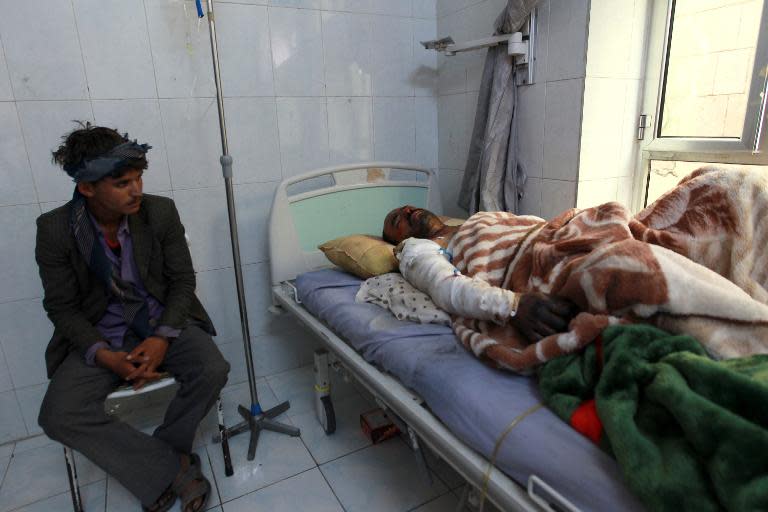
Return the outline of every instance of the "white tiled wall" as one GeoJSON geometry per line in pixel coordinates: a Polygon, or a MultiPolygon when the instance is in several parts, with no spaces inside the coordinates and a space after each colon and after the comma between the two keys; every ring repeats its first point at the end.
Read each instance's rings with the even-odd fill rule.
{"type": "MultiPolygon", "coordinates": [[[[538,35],[536,43],[535,81],[533,85],[518,87],[518,155],[520,163],[529,177],[521,205],[521,213],[550,217],[575,204],[578,177],[582,116],[582,102],[586,72],[586,47],[589,0],[540,0],[538,7],[538,35]]],[[[459,186],[465,167],[486,51],[477,51],[450,57],[440,56],[438,61],[439,77],[438,91],[439,165],[441,177],[447,177],[443,186],[459,186]]],[[[506,0],[438,0],[438,37],[451,36],[458,42],[492,35],[494,21],[506,4],[506,0]]],[[[458,195],[458,190],[449,189],[442,193],[448,213],[462,214],[450,200],[458,195]]]]}
{"type": "MultiPolygon", "coordinates": [[[[0,443],[37,433],[36,412],[46,385],[43,352],[52,330],[39,305],[42,292],[33,255],[36,217],[70,198],[73,183],[50,162],[50,153],[75,119],[113,126],[153,145],[145,181],[146,190],[175,198],[191,240],[191,250],[198,275],[198,293],[217,325],[221,349],[234,362],[231,385],[245,380],[223,181],[219,163],[220,145],[207,22],[197,20],[194,3],[188,0],[0,0],[0,149],[0,443]]],[[[273,191],[281,179],[319,166],[366,159],[402,159],[438,168],[437,57],[417,43],[437,34],[436,0],[223,0],[215,3],[230,147],[235,163],[235,193],[257,375],[270,375],[309,363],[314,339],[286,318],[268,315],[266,224],[273,191]]],[[[449,196],[461,176],[453,169],[441,186],[449,196]]]]}
{"type": "Polygon", "coordinates": [[[589,34],[584,99],[577,207],[587,207],[614,200],[630,205],[637,154],[636,127],[641,108],[642,83],[644,70],[644,49],[650,0],[591,0],[589,19],[589,34]]]}

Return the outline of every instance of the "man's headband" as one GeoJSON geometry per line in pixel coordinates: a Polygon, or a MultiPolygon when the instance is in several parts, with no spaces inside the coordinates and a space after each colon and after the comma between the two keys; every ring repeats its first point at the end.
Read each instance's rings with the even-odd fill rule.
{"type": "Polygon", "coordinates": [[[64,170],[71,177],[75,183],[84,182],[95,182],[116,171],[129,165],[129,160],[141,158],[153,147],[147,144],[139,144],[135,141],[128,141],[117,146],[100,156],[90,159],[83,159],[78,164],[70,166],[64,166],[64,170]]]}

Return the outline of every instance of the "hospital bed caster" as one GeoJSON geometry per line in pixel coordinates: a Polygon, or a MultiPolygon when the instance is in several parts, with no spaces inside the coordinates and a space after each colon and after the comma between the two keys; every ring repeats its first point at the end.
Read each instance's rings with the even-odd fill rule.
{"type": "Polygon", "coordinates": [[[333,434],[336,429],[336,421],[334,409],[330,394],[329,366],[328,359],[328,352],[323,349],[317,349],[314,354],[314,363],[315,383],[314,387],[315,399],[315,410],[317,418],[327,435],[333,434]]]}
{"type": "Polygon", "coordinates": [[[326,434],[329,435],[334,433],[336,429],[336,421],[334,409],[331,399],[328,395],[321,397],[320,401],[322,407],[318,406],[317,412],[319,420],[326,434]]]}

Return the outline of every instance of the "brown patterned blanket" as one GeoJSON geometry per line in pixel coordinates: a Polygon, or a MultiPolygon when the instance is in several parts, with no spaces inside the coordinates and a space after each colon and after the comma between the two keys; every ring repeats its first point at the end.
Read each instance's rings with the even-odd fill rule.
{"type": "Polygon", "coordinates": [[[549,222],[534,217],[482,211],[465,222],[451,243],[455,266],[462,274],[514,292],[538,291],[570,299],[583,311],[571,323],[568,332],[550,336],[530,345],[510,324],[453,316],[453,327],[460,340],[477,355],[505,368],[524,373],[555,357],[575,351],[593,341],[607,325],[623,322],[647,322],[674,333],[684,333],[696,337],[714,358],[730,358],[768,352],[768,219],[768,176],[752,170],[703,167],[681,181],[678,186],[634,217],[619,203],[609,203],[583,210],[570,209],[549,222]]]}

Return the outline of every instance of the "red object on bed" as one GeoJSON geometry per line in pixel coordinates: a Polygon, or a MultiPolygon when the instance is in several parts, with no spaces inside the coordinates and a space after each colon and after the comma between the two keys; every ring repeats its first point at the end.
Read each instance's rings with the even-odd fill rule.
{"type": "Polygon", "coordinates": [[[594,398],[581,403],[571,416],[570,423],[573,428],[580,433],[593,441],[594,443],[599,444],[603,430],[603,426],[596,409],[596,403],[594,398]]]}

